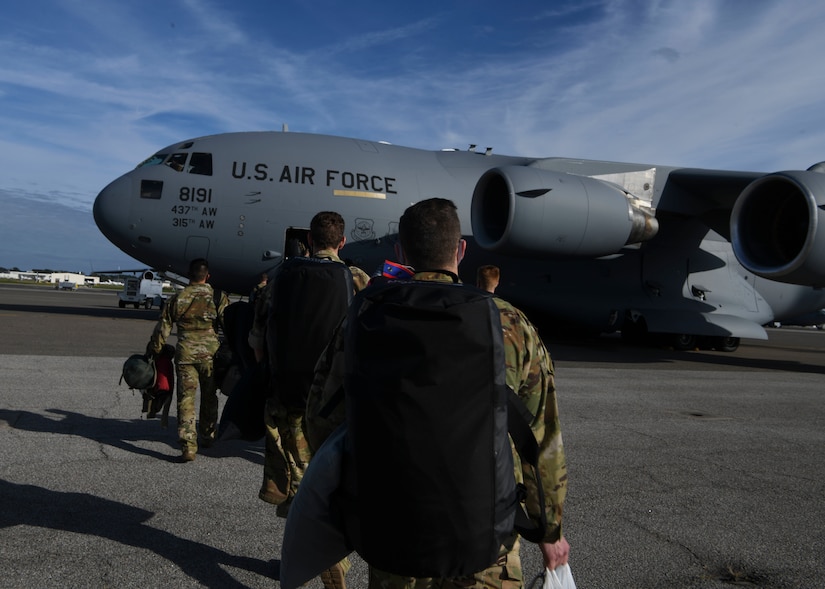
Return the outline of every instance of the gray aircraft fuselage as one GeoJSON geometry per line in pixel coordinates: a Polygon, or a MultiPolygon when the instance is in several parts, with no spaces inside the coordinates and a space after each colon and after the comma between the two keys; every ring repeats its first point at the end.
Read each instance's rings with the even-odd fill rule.
{"type": "Polygon", "coordinates": [[[177,143],[162,150],[103,189],[94,203],[94,219],[105,236],[128,255],[158,270],[184,274],[192,258],[208,258],[214,286],[245,294],[283,259],[287,239],[308,226],[315,212],[336,210],[345,217],[347,244],[341,255],[371,273],[392,256],[399,217],[411,203],[437,196],[455,201],[470,247],[461,268],[463,281],[473,283],[478,265],[497,264],[503,273],[498,294],[551,320],[593,331],[614,331],[642,325],[649,332],[705,336],[766,338],[762,325],[825,307],[825,261],[818,224],[820,194],[825,195],[825,175],[815,171],[769,174],[704,170],[559,158],[524,158],[456,150],[428,151],[356,139],[299,133],[251,132],[208,136],[177,143]]]}

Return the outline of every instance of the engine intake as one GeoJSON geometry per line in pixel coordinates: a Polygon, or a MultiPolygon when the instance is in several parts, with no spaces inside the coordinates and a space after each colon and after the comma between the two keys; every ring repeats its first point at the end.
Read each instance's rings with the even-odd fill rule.
{"type": "Polygon", "coordinates": [[[525,166],[508,166],[490,169],[479,179],[474,190],[471,208],[472,229],[475,240],[482,248],[508,255],[567,257],[597,257],[615,253],[625,245],[650,239],[657,233],[658,224],[650,209],[644,210],[631,203],[633,197],[616,185],[585,176],[553,172],[525,166]]]}
{"type": "Polygon", "coordinates": [[[825,286],[825,233],[820,222],[825,204],[825,174],[813,171],[785,171],[764,176],[749,184],[738,198],[731,212],[731,240],[734,253],[741,264],[750,271],[765,278],[782,282],[813,286],[825,286]]]}

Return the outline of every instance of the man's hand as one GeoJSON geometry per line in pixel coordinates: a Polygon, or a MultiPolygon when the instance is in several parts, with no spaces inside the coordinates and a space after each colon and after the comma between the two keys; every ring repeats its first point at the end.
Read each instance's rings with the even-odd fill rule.
{"type": "Polygon", "coordinates": [[[540,542],[539,546],[543,556],[546,569],[554,570],[558,567],[567,563],[570,549],[569,544],[563,536],[560,540],[554,543],[540,542]]]}

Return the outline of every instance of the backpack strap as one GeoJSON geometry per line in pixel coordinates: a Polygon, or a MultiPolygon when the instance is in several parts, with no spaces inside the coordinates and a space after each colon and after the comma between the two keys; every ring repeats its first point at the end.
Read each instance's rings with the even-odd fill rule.
{"type": "MultiPolygon", "coordinates": [[[[538,466],[539,456],[539,448],[535,437],[529,425],[533,417],[522,400],[511,390],[508,396],[508,430],[515,447],[523,463],[529,464],[533,469],[538,497],[539,513],[538,521],[530,517],[520,503],[516,510],[514,527],[519,534],[527,540],[536,544],[543,540],[547,525],[545,506],[545,496],[538,466]]],[[[519,492],[522,498],[527,496],[527,488],[522,484],[519,492]]]]}
{"type": "Polygon", "coordinates": [[[324,419],[328,419],[339,405],[345,400],[345,390],[342,384],[330,397],[325,405],[319,410],[318,415],[324,419]]]}

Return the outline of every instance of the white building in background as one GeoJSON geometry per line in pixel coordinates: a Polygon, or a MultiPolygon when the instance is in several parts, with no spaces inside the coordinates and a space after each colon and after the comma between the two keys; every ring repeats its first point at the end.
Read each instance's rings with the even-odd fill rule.
{"type": "Polygon", "coordinates": [[[79,273],[63,272],[12,271],[9,271],[4,273],[0,273],[0,278],[4,278],[42,283],[54,283],[57,289],[62,285],[67,289],[69,284],[75,285],[71,288],[76,288],[82,286],[92,286],[100,284],[100,278],[96,276],[88,276],[79,273]]]}

